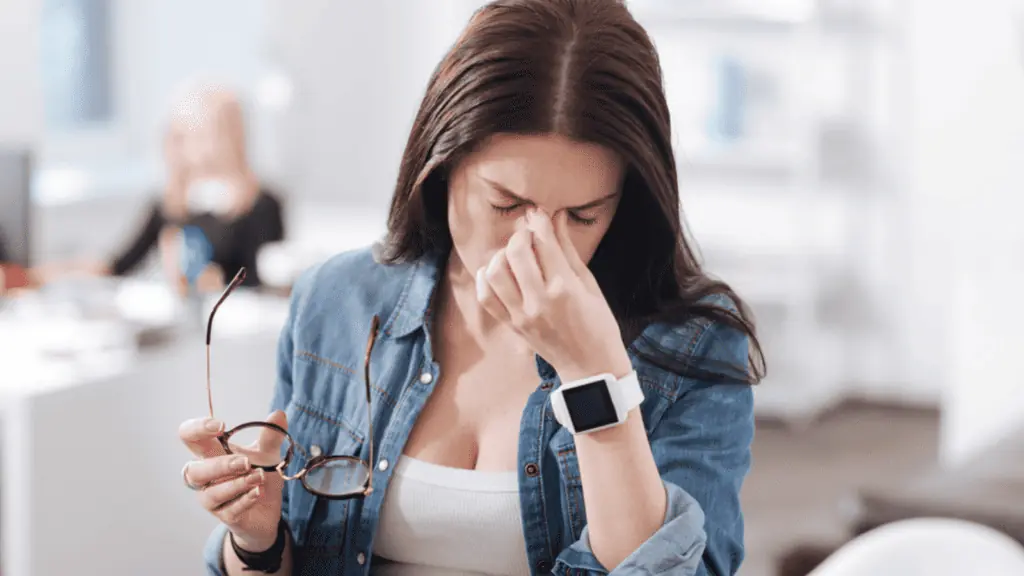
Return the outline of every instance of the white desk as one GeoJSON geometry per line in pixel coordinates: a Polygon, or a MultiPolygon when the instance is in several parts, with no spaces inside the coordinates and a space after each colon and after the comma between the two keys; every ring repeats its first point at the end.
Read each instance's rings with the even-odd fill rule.
{"type": "MultiPolygon", "coordinates": [[[[107,356],[61,368],[41,362],[29,339],[17,337],[32,326],[0,318],[0,361],[4,367],[0,390],[0,492],[0,544],[3,576],[101,575],[105,576],[180,575],[202,574],[202,545],[216,521],[197,505],[194,494],[181,485],[180,468],[190,456],[176,436],[181,420],[206,415],[204,347],[200,333],[189,333],[153,350],[130,354],[111,352],[107,356]]],[[[214,401],[218,416],[230,424],[265,417],[272,393],[276,360],[276,342],[287,306],[283,300],[254,298],[242,293],[233,295],[218,314],[213,347],[214,401]]]]}

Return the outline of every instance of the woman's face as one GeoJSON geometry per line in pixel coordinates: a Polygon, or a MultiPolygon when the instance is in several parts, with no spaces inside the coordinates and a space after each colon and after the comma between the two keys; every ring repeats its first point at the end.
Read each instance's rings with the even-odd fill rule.
{"type": "Polygon", "coordinates": [[[573,141],[558,135],[522,135],[500,134],[492,137],[454,168],[449,179],[448,219],[455,254],[470,273],[487,264],[494,253],[505,247],[516,228],[516,221],[532,208],[542,210],[555,219],[566,218],[567,229],[576,249],[584,261],[589,261],[607,230],[617,208],[625,169],[623,161],[614,152],[598,145],[573,141]]]}

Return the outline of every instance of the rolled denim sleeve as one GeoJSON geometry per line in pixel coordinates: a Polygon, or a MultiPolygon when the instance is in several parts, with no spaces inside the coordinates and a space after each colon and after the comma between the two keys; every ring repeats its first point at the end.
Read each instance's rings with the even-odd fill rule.
{"type": "MultiPolygon", "coordinates": [[[[576,542],[558,556],[554,574],[626,575],[731,576],[736,575],[744,555],[744,526],[740,503],[740,488],[750,468],[750,449],[754,434],[753,395],[750,385],[733,379],[710,381],[687,379],[684,393],[668,408],[650,436],[651,447],[669,499],[663,526],[610,573],[592,554],[586,527],[576,542]]],[[[737,330],[714,323],[705,332],[693,361],[747,366],[748,338],[737,330]]]]}
{"type": "Polygon", "coordinates": [[[208,538],[204,550],[204,559],[207,576],[225,576],[226,574],[223,562],[223,552],[224,540],[227,535],[227,529],[225,525],[219,524],[212,532],[208,538]]]}

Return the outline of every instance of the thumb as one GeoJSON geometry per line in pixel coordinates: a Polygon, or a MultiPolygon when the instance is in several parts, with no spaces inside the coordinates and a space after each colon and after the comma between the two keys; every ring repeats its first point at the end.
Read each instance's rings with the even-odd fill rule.
{"type": "MultiPolygon", "coordinates": [[[[261,451],[271,452],[272,451],[280,451],[286,436],[274,428],[264,427],[260,430],[260,436],[258,442],[261,451]]],[[[270,414],[264,421],[270,424],[273,424],[287,431],[287,417],[284,411],[278,410],[270,414]]]]}
{"type": "Polygon", "coordinates": [[[554,218],[554,223],[555,233],[564,254],[571,268],[579,278],[585,279],[591,276],[589,269],[580,256],[573,243],[569,234],[568,227],[568,213],[563,211],[554,218]]]}

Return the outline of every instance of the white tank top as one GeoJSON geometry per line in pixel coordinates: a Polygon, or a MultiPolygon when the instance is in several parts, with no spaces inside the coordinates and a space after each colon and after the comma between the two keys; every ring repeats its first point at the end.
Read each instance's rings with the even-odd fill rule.
{"type": "Polygon", "coordinates": [[[517,576],[530,574],[521,518],[517,472],[486,472],[446,467],[402,456],[395,467],[383,502],[374,544],[374,555],[392,562],[375,561],[371,571],[374,576],[458,576],[462,575],[517,576]]]}

